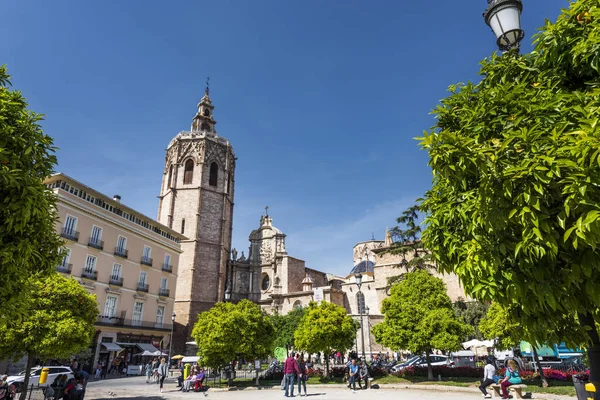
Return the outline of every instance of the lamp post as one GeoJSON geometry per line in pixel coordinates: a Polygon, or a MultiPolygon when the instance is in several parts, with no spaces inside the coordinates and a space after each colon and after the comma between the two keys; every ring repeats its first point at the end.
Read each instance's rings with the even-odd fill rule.
{"type": "Polygon", "coordinates": [[[362,276],[360,272],[355,274],[355,279],[358,289],[358,306],[360,318],[361,339],[362,355],[362,359],[365,360],[365,352],[364,339],[363,320],[362,316],[363,314],[364,296],[361,290],[362,280],[362,276]]]}
{"type": "Polygon", "coordinates": [[[488,0],[488,4],[487,8],[483,14],[484,19],[486,23],[493,31],[497,39],[497,45],[501,51],[507,51],[514,48],[518,49],[520,42],[524,37],[524,32],[521,28],[521,23],[520,18],[523,7],[522,0],[488,0]]]}
{"type": "Polygon", "coordinates": [[[176,316],[177,315],[173,312],[171,317],[172,323],[171,330],[171,334],[169,350],[168,363],[168,368],[170,368],[170,363],[172,355],[172,345],[173,339],[174,323],[176,316]]]}
{"type": "Polygon", "coordinates": [[[365,310],[367,318],[368,333],[369,341],[369,347],[370,357],[370,361],[372,361],[372,346],[370,330],[369,308],[368,306],[367,306],[366,305],[365,310]]]}
{"type": "Polygon", "coordinates": [[[230,301],[231,297],[231,292],[230,288],[227,288],[226,292],[225,290],[225,301],[228,302],[230,301]]]}

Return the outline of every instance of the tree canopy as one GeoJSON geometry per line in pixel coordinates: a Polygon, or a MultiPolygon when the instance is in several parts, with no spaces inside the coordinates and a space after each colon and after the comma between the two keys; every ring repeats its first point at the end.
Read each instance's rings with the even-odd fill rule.
{"type": "Polygon", "coordinates": [[[248,359],[266,358],[271,353],[274,336],[274,328],[269,318],[260,306],[248,300],[243,300],[238,303],[217,303],[209,310],[200,314],[191,334],[198,345],[198,354],[200,358],[200,362],[209,367],[217,368],[226,365],[240,357],[248,359]]]}
{"type": "Polygon", "coordinates": [[[36,356],[42,359],[53,358],[67,358],[89,346],[92,342],[95,331],[94,325],[98,312],[97,304],[95,295],[91,295],[73,278],[66,279],[55,272],[42,280],[33,278],[26,282],[23,295],[27,298],[26,306],[23,317],[20,321],[7,321],[7,325],[0,325],[0,356],[18,358],[27,354],[28,358],[27,375],[25,379],[26,386],[29,378],[29,371],[36,356]]]}
{"type": "MultiPolygon", "coordinates": [[[[455,315],[443,281],[423,270],[419,270],[405,274],[403,280],[393,285],[390,292],[390,297],[383,300],[382,309],[384,321],[373,327],[373,333],[378,343],[382,344],[395,350],[406,349],[416,354],[429,354],[435,349],[452,351],[461,348],[461,343],[474,330],[455,315]]],[[[434,378],[429,364],[429,380],[434,378]]]]}
{"type": "Polygon", "coordinates": [[[0,303],[2,307],[0,314],[0,325],[11,319],[18,319],[22,317],[27,307],[24,288],[29,278],[33,276],[47,276],[60,263],[62,242],[55,232],[55,221],[57,217],[54,194],[41,182],[51,174],[56,163],[52,138],[44,134],[39,124],[43,116],[27,109],[28,103],[19,91],[9,89],[10,77],[5,66],[0,66],[0,222],[0,257],[2,268],[2,283],[0,287],[0,303]]]}
{"type": "Polygon", "coordinates": [[[311,353],[315,353],[320,352],[324,354],[327,364],[327,373],[329,373],[328,355],[334,350],[344,352],[351,348],[356,337],[356,326],[352,318],[346,314],[346,310],[342,307],[326,301],[322,301],[318,304],[311,301],[294,334],[296,348],[311,353]]]}
{"type": "Polygon", "coordinates": [[[479,327],[481,319],[485,317],[489,306],[479,301],[467,301],[459,298],[453,305],[454,312],[458,317],[462,318],[465,323],[473,327],[474,329],[473,337],[480,340],[484,338],[484,336],[480,330],[479,327]]]}
{"type": "Polygon", "coordinates": [[[298,327],[301,320],[305,314],[306,310],[307,309],[299,307],[295,308],[286,315],[273,314],[270,318],[275,331],[275,338],[273,344],[273,348],[281,347],[286,349],[295,346],[295,341],[294,334],[298,327]]]}
{"type": "Polygon", "coordinates": [[[433,251],[438,269],[458,275],[468,294],[482,301],[493,300],[513,310],[515,319],[527,327],[525,340],[544,343],[554,329],[570,327],[562,338],[575,345],[585,342],[595,347],[600,346],[596,323],[600,321],[600,219],[600,11],[598,0],[579,0],[563,11],[555,23],[548,22],[535,37],[533,52],[521,55],[514,51],[499,55],[495,54],[481,62],[480,83],[461,83],[450,87],[451,94],[436,109],[437,124],[418,141],[429,154],[429,162],[434,175],[432,188],[426,194],[422,206],[428,214],[423,238],[428,249],[433,251]]]}

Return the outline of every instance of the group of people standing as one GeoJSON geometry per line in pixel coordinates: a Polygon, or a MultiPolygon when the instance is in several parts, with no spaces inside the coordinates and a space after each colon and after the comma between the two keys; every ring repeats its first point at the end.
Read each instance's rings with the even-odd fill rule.
{"type": "Polygon", "coordinates": [[[285,361],[283,370],[284,374],[282,385],[285,389],[285,397],[294,397],[295,378],[298,377],[298,392],[300,396],[307,396],[306,382],[308,378],[307,373],[307,368],[302,355],[291,352],[289,357],[285,361]],[[302,388],[304,388],[304,394],[302,394],[302,388]]]}

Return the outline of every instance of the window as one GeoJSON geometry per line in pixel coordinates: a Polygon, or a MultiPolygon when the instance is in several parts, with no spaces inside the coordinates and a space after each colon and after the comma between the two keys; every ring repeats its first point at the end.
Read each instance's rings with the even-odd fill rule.
{"type": "Polygon", "coordinates": [[[173,167],[172,164],[169,168],[167,184],[167,189],[172,187],[171,183],[172,185],[172,177],[173,167]]]}
{"type": "Polygon", "coordinates": [[[139,276],[138,285],[142,287],[145,286],[147,278],[147,274],[145,271],[141,271],[139,276]]]}
{"type": "Polygon", "coordinates": [[[77,223],[77,218],[69,215],[67,215],[64,227],[65,233],[70,234],[75,234],[77,223]]]}
{"type": "Polygon", "coordinates": [[[162,289],[167,289],[168,287],[168,279],[163,277],[161,280],[160,287],[162,289]]]}
{"type": "Polygon", "coordinates": [[[171,264],[171,258],[170,254],[165,254],[164,257],[164,265],[165,267],[169,267],[171,264]]]}
{"type": "Polygon", "coordinates": [[[117,297],[108,295],[106,298],[104,312],[104,317],[115,317],[116,315],[116,311],[117,297]]]}
{"type": "Polygon", "coordinates": [[[143,254],[143,258],[148,259],[151,257],[151,248],[148,246],[144,246],[143,254]]]}
{"type": "Polygon", "coordinates": [[[203,115],[208,117],[209,115],[210,117],[210,110],[207,108],[205,108],[203,114],[203,115]]]}
{"type": "Polygon", "coordinates": [[[132,321],[132,325],[136,326],[140,326],[142,322],[144,304],[140,302],[135,302],[134,304],[132,321]]]}
{"type": "Polygon", "coordinates": [[[120,251],[126,250],[127,244],[127,238],[125,237],[120,236],[118,237],[117,246],[117,250],[120,251]]]}
{"type": "Polygon", "coordinates": [[[90,242],[94,244],[100,244],[101,239],[102,235],[102,228],[101,228],[97,226],[93,226],[90,236],[90,242]]]}
{"type": "Polygon", "coordinates": [[[200,130],[202,131],[206,131],[210,132],[211,131],[210,126],[208,123],[204,122],[201,125],[201,126],[200,130]]]}
{"type": "Polygon", "coordinates": [[[162,327],[162,326],[164,322],[165,307],[163,306],[158,306],[156,312],[156,323],[157,327],[162,327]]]}
{"type": "Polygon", "coordinates": [[[184,234],[185,230],[185,219],[182,219],[181,224],[181,234],[184,234]]]}
{"type": "Polygon", "coordinates": [[[268,274],[264,274],[262,279],[261,288],[263,290],[268,290],[270,286],[270,278],[268,274]]]}
{"type": "Polygon", "coordinates": [[[94,272],[96,269],[97,257],[91,255],[87,255],[84,271],[90,273],[94,272]]]}
{"type": "Polygon", "coordinates": [[[365,300],[364,295],[362,292],[358,292],[356,296],[357,300],[357,304],[358,312],[359,314],[363,314],[365,311],[365,300]]]}
{"type": "Polygon", "coordinates": [[[300,300],[296,300],[298,301],[295,301],[293,305],[293,309],[302,308],[303,306],[302,307],[302,302],[300,300]]]}
{"type": "Polygon", "coordinates": [[[184,171],[184,175],[183,184],[191,184],[193,179],[193,177],[194,163],[192,159],[188,159],[185,164],[184,171]]]}
{"type": "Polygon", "coordinates": [[[117,263],[116,262],[113,266],[111,274],[111,280],[119,280],[121,273],[122,265],[117,263]]]}
{"type": "Polygon", "coordinates": [[[65,251],[65,255],[63,258],[61,265],[66,267],[69,263],[71,253],[71,249],[70,248],[66,248],[65,251]]]}
{"type": "Polygon", "coordinates": [[[218,176],[218,165],[216,162],[212,162],[210,166],[209,179],[209,185],[212,186],[216,187],[217,186],[218,176]]]}

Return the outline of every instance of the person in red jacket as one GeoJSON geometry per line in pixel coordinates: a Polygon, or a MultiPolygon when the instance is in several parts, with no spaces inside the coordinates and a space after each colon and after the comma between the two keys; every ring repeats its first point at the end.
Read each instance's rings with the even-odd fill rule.
{"type": "Polygon", "coordinates": [[[284,365],[285,393],[285,397],[294,397],[294,378],[297,373],[299,380],[302,376],[301,372],[295,359],[295,353],[291,352],[289,357],[286,360],[284,365]]]}

